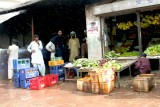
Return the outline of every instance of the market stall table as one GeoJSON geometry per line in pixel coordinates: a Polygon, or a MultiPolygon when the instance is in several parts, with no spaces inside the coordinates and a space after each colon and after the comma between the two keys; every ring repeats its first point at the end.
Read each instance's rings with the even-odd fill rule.
{"type": "MultiPolygon", "coordinates": [[[[123,65],[123,68],[119,70],[115,71],[117,73],[118,87],[119,89],[120,87],[120,72],[121,72],[126,69],[129,68],[130,78],[131,80],[131,65],[132,65],[138,60],[136,59],[134,60],[126,60],[125,62],[121,61],[123,62],[119,63],[123,65]]],[[[92,70],[90,69],[77,69],[77,76],[78,80],[80,78],[82,78],[82,73],[84,72],[88,72],[92,70]],[[80,76],[79,78],[79,74],[80,72],[80,76]]]]}
{"type": "Polygon", "coordinates": [[[158,59],[159,61],[159,73],[160,71],[160,55],[155,56],[157,55],[153,56],[155,55],[151,56],[147,56],[147,59],[158,59]]]}
{"type": "Polygon", "coordinates": [[[114,71],[117,73],[118,84],[118,88],[120,88],[120,72],[121,72],[126,69],[129,68],[129,72],[130,78],[131,80],[131,65],[132,65],[137,61],[137,59],[133,60],[126,60],[126,62],[119,63],[122,64],[123,68],[119,70],[114,71]]]}
{"type": "MultiPolygon", "coordinates": [[[[67,69],[71,69],[76,68],[78,67],[64,67],[65,71],[65,81],[76,81],[78,79],[69,79],[67,69]]],[[[78,74],[77,72],[77,76],[78,78],[78,74]]]]}

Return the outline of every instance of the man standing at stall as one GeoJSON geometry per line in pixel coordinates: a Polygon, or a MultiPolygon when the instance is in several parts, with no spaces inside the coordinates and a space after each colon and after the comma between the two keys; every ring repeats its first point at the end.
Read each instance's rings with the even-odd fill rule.
{"type": "Polygon", "coordinates": [[[55,58],[55,45],[50,41],[46,46],[47,51],[51,52],[50,56],[50,60],[53,60],[51,59],[55,58]]]}
{"type": "Polygon", "coordinates": [[[71,35],[71,39],[69,41],[69,46],[70,54],[69,61],[72,62],[76,59],[75,58],[79,56],[79,54],[80,50],[79,52],[80,46],[79,40],[80,39],[76,38],[76,34],[73,30],[70,34],[71,35]]]}
{"type": "Polygon", "coordinates": [[[42,53],[41,51],[43,48],[42,43],[39,39],[39,36],[38,35],[34,35],[34,41],[31,42],[27,49],[28,49],[29,52],[32,53],[31,58],[32,58],[31,62],[33,65],[33,66],[38,68],[42,76],[45,76],[45,66],[42,53]]]}
{"type": "Polygon", "coordinates": [[[64,57],[63,54],[63,46],[61,41],[62,31],[63,30],[59,30],[57,35],[53,37],[50,41],[55,45],[55,49],[56,50],[52,50],[53,53],[55,51],[55,56],[58,57],[64,57]]]}
{"type": "Polygon", "coordinates": [[[15,39],[12,40],[12,45],[10,46],[9,47],[7,51],[8,55],[9,53],[8,66],[8,78],[10,81],[13,77],[13,61],[14,59],[18,59],[18,55],[19,47],[15,44],[17,44],[17,40],[15,39]]]}

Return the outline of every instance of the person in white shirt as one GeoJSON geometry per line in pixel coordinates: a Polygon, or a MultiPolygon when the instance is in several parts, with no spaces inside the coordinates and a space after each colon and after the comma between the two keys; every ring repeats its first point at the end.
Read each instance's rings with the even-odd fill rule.
{"type": "Polygon", "coordinates": [[[42,43],[39,39],[39,36],[38,35],[34,35],[34,41],[31,42],[27,49],[28,49],[29,52],[32,53],[31,58],[31,63],[32,63],[34,67],[38,68],[42,76],[45,76],[45,66],[42,53],[41,51],[43,48],[42,43]]]}
{"type": "Polygon", "coordinates": [[[51,52],[50,59],[53,60],[51,59],[55,58],[55,46],[51,41],[46,45],[46,49],[51,52]]]}
{"type": "Polygon", "coordinates": [[[17,41],[18,40],[14,39],[12,41],[12,45],[10,46],[9,47],[7,51],[8,55],[9,53],[8,66],[8,78],[10,81],[13,77],[13,61],[14,59],[18,59],[18,57],[19,47],[16,45],[17,41]]]}

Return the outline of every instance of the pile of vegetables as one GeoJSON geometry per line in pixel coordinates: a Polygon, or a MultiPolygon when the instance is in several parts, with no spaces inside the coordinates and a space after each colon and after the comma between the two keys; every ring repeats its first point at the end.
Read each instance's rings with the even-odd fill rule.
{"type": "Polygon", "coordinates": [[[109,52],[103,57],[106,58],[110,59],[115,58],[120,56],[120,54],[115,52],[116,51],[111,51],[109,52]]]}
{"type": "Polygon", "coordinates": [[[123,66],[114,60],[106,59],[105,59],[97,61],[98,60],[88,59],[79,59],[75,61],[74,60],[73,66],[77,66],[82,67],[79,69],[88,69],[99,68],[103,69],[101,68],[106,69],[114,68],[112,69],[116,70],[120,70],[122,67],[123,66]]]}
{"type": "Polygon", "coordinates": [[[160,45],[155,45],[157,46],[149,47],[144,51],[145,54],[150,55],[160,55],[160,45]]]}
{"type": "Polygon", "coordinates": [[[130,50],[130,46],[126,47],[121,47],[117,49],[117,52],[126,52],[130,50]]]}
{"type": "Polygon", "coordinates": [[[79,69],[91,69],[97,67],[99,67],[99,64],[100,62],[96,60],[92,59],[79,59],[75,61],[74,60],[73,66],[80,66],[81,68],[79,69]]]}
{"type": "Polygon", "coordinates": [[[114,60],[106,62],[103,66],[104,69],[111,68],[113,68],[115,70],[120,70],[123,66],[115,61],[116,60],[114,60]]]}
{"type": "Polygon", "coordinates": [[[112,60],[108,59],[101,59],[103,60],[99,60],[99,66],[102,67],[103,67],[103,65],[107,62],[112,60]]]}
{"type": "Polygon", "coordinates": [[[121,57],[130,56],[139,56],[139,52],[126,52],[120,55],[121,57]]]}

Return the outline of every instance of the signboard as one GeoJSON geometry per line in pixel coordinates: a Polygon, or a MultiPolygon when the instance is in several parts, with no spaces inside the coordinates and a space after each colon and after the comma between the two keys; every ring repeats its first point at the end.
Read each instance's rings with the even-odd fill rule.
{"type": "Polygon", "coordinates": [[[98,34],[98,21],[93,21],[89,22],[87,28],[88,26],[88,33],[91,34],[98,34]]]}

